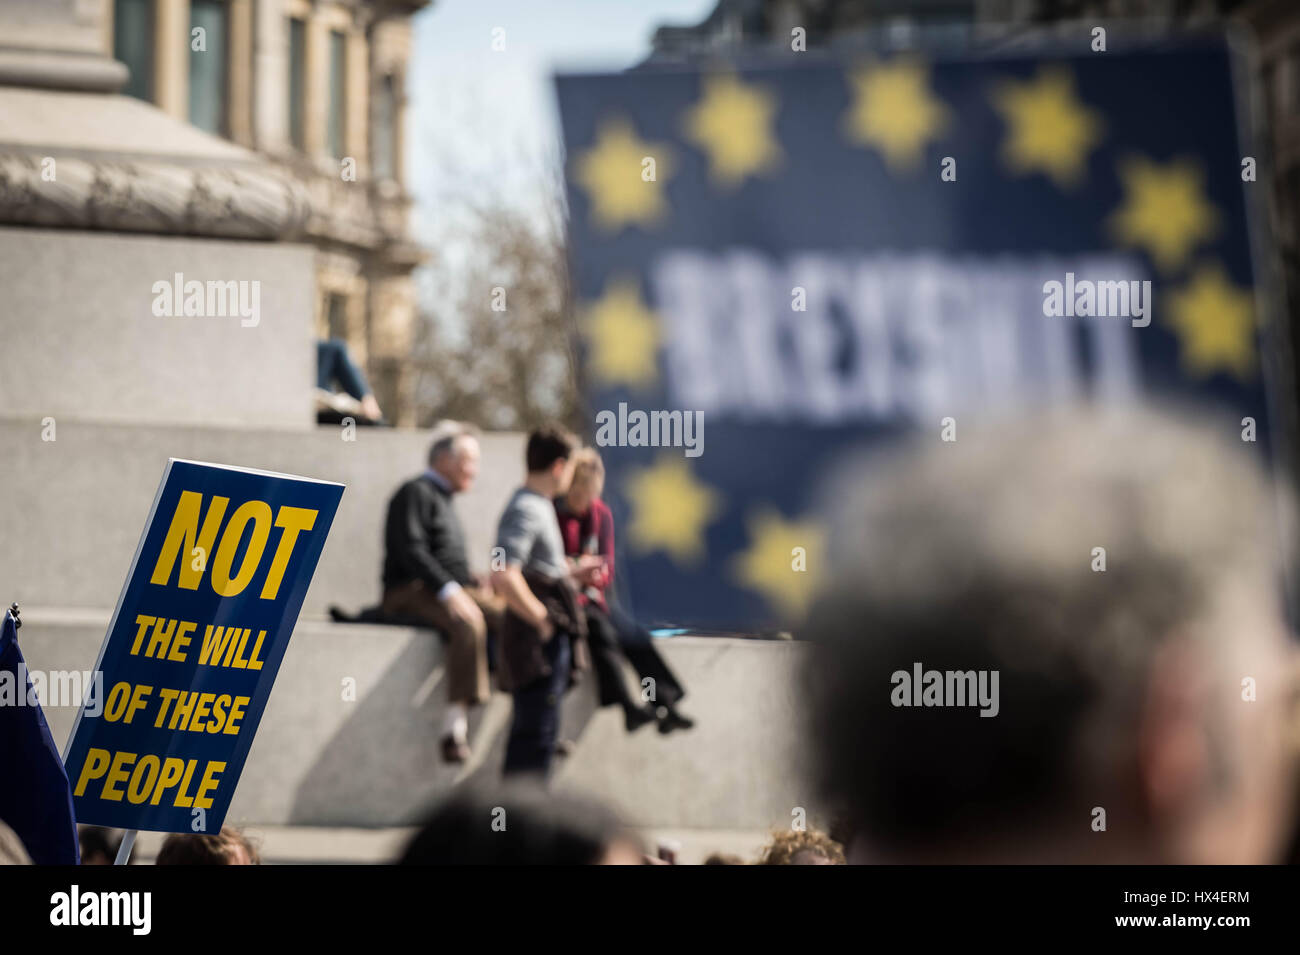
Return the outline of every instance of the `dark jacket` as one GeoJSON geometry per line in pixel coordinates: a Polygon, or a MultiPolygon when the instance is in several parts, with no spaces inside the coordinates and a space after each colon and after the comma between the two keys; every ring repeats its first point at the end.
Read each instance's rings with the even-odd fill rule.
{"type": "MultiPolygon", "coordinates": [[[[551,668],[543,653],[544,641],[539,630],[507,607],[502,624],[498,655],[497,682],[502,691],[511,692],[520,689],[551,673],[551,668]]],[[[586,619],[579,602],[577,590],[568,578],[556,579],[525,569],[523,573],[526,582],[533,593],[546,607],[555,632],[550,639],[554,639],[562,633],[567,634],[573,643],[573,676],[570,682],[576,682],[578,672],[589,668],[590,660],[586,645],[586,619]]]]}
{"type": "Polygon", "coordinates": [[[386,590],[420,579],[435,593],[452,580],[466,586],[472,583],[463,528],[453,506],[451,494],[442,488],[427,475],[422,475],[403,484],[390,501],[385,528],[385,557],[383,569],[383,583],[386,590]]]}

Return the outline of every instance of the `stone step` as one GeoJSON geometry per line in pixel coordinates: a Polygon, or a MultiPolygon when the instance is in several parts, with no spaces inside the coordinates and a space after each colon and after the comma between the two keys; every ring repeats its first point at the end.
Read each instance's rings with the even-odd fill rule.
{"type": "MultiPolygon", "coordinates": [[[[235,824],[335,827],[390,827],[414,825],[433,799],[466,781],[491,782],[499,777],[511,709],[509,696],[498,694],[470,722],[476,760],[464,769],[441,764],[438,747],[445,697],[442,645],[431,631],[302,620],[292,638],[228,817],[235,824]],[[355,681],[355,702],[344,698],[345,681],[355,681]]],[[[609,803],[633,826],[657,829],[765,830],[789,825],[795,807],[804,808],[811,823],[825,823],[802,765],[806,741],[800,709],[800,670],[808,647],[790,642],[683,636],[658,641],[661,652],[689,691],[682,709],[698,720],[695,729],[663,736],[651,725],[628,735],[615,708],[597,709],[591,679],[566,697],[561,734],[576,743],[555,781],[609,803]]],[[[110,615],[103,611],[26,607],[19,638],[30,667],[47,672],[93,668],[110,615]]],[[[60,746],[71,731],[77,707],[49,698],[45,713],[60,746]]]]}

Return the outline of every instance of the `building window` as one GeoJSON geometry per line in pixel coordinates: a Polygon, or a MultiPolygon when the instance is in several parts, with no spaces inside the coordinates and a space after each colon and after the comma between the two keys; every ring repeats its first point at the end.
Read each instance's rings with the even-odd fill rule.
{"type": "Polygon", "coordinates": [[[147,101],[152,101],[154,62],[153,58],[154,38],[153,7],[155,0],[114,0],[114,58],[128,66],[130,76],[122,92],[128,95],[147,101]]]}
{"type": "Polygon", "coordinates": [[[331,154],[340,159],[345,155],[344,133],[345,127],[346,76],[345,71],[345,35],[338,31],[331,31],[329,37],[329,99],[327,144],[331,154]]]}
{"type": "Polygon", "coordinates": [[[304,118],[304,85],[306,26],[305,21],[299,18],[289,18],[289,57],[288,108],[290,140],[293,146],[299,149],[305,148],[304,118]]]}
{"type": "Polygon", "coordinates": [[[347,300],[345,296],[335,293],[327,293],[327,338],[347,341],[348,335],[347,308],[347,300]]]}
{"type": "Polygon", "coordinates": [[[222,0],[191,0],[190,13],[189,119],[195,126],[217,135],[226,135],[227,100],[228,27],[226,5],[222,0]],[[196,30],[202,30],[202,49],[195,48],[199,42],[196,30]]]}
{"type": "Polygon", "coordinates": [[[374,106],[374,125],[372,135],[372,161],[374,174],[377,179],[396,179],[396,164],[395,160],[396,142],[395,118],[397,110],[396,79],[392,74],[387,74],[381,79],[374,106]]]}

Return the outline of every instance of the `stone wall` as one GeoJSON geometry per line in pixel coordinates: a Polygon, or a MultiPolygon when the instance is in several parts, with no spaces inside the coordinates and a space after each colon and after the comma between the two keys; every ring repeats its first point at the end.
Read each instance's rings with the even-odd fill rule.
{"type": "Polygon", "coordinates": [[[0,415],[9,418],[134,422],[192,426],[233,426],[308,429],[314,426],[315,347],[312,325],[313,251],[307,246],[175,237],[169,238],[63,230],[0,227],[0,332],[4,363],[0,378],[0,415]],[[250,296],[257,282],[258,323],[247,328],[238,317],[154,315],[155,282],[173,283],[177,272],[187,281],[246,282],[250,296]]]}
{"type": "MultiPolygon", "coordinates": [[[[384,509],[398,483],[423,471],[431,438],[427,432],[358,428],[355,441],[345,441],[340,427],[319,427],[310,431],[59,423],[56,441],[44,441],[39,420],[0,419],[0,445],[6,449],[0,491],[7,505],[0,511],[0,581],[3,600],[36,607],[112,608],[116,603],[167,459],[173,457],[283,472],[344,483],[347,487],[302,612],[322,617],[332,602],[355,608],[379,600],[384,509]]],[[[511,492],[523,479],[523,435],[505,433],[483,435],[481,471],[477,487],[457,503],[468,535],[472,565],[486,571],[497,520],[511,492]]]]}

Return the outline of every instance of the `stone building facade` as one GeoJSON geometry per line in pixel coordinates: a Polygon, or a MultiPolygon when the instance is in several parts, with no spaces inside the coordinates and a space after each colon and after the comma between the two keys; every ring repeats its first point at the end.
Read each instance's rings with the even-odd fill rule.
{"type": "Polygon", "coordinates": [[[410,237],[408,218],[411,199],[405,187],[404,144],[406,75],[411,52],[411,16],[429,0],[76,0],[88,18],[99,14],[98,47],[129,69],[123,92],[154,104],[167,115],[254,151],[285,171],[301,186],[307,207],[301,235],[316,248],[315,326],[318,336],[343,339],[366,373],[389,420],[406,426],[415,422],[409,354],[417,308],[411,274],[423,256],[410,237]]]}

